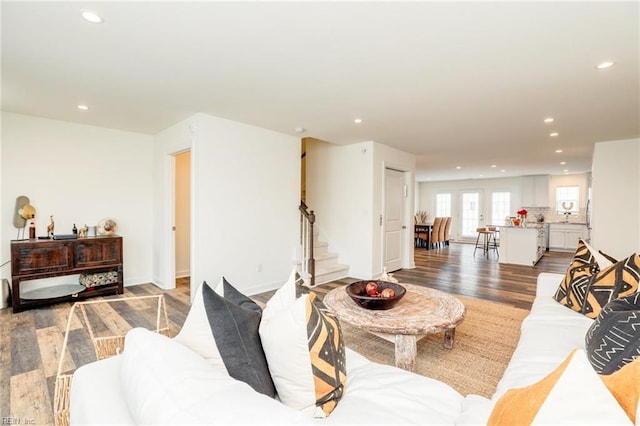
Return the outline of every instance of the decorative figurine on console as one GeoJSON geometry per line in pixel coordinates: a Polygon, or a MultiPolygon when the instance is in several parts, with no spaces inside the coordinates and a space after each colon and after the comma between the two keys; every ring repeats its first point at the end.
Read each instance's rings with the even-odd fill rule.
{"type": "Polygon", "coordinates": [[[86,237],[88,229],[88,227],[85,223],[85,225],[78,229],[78,236],[79,238],[83,238],[86,237]]]}
{"type": "Polygon", "coordinates": [[[55,223],[53,217],[53,215],[50,215],[50,223],[47,227],[47,234],[48,238],[53,239],[54,235],[54,231],[55,223]]]}

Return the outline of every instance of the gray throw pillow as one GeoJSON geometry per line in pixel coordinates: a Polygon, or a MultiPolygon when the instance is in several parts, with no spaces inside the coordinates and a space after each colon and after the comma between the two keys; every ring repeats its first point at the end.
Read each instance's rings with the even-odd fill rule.
{"type": "Polygon", "coordinates": [[[616,371],[640,356],[640,293],[635,293],[631,295],[613,300],[604,306],[586,334],[585,341],[589,361],[597,372],[604,375],[608,375],[616,371]]]}
{"type": "Polygon", "coordinates": [[[212,334],[229,375],[236,379],[247,383],[256,391],[275,398],[275,387],[271,378],[258,331],[262,312],[261,307],[233,287],[224,279],[224,297],[219,296],[216,292],[207,285],[202,286],[204,304],[212,334]]]}

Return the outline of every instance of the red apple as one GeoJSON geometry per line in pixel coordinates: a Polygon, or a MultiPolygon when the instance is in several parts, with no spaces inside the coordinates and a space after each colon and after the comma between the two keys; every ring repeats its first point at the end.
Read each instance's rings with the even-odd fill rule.
{"type": "Polygon", "coordinates": [[[395,293],[393,289],[391,288],[384,288],[381,293],[381,297],[387,298],[391,298],[395,297],[395,293]]]}
{"type": "Polygon", "coordinates": [[[376,282],[368,282],[365,287],[366,292],[369,296],[374,297],[379,293],[378,286],[376,282]]]}

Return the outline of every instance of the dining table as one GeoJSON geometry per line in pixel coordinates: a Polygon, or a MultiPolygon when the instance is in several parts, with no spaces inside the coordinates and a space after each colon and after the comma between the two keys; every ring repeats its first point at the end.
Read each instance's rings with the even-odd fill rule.
{"type": "Polygon", "coordinates": [[[427,235],[425,240],[418,238],[415,239],[415,247],[422,247],[422,241],[424,241],[424,245],[427,250],[429,250],[431,243],[431,233],[433,226],[433,222],[427,222],[423,223],[415,223],[414,228],[415,234],[419,234],[423,233],[427,235]]]}

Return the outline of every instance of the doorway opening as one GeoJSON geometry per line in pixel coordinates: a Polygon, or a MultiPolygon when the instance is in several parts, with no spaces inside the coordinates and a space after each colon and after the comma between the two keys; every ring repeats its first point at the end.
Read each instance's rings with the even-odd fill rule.
{"type": "Polygon", "coordinates": [[[190,268],[191,260],[190,250],[191,242],[191,150],[178,153],[174,155],[174,167],[175,172],[174,187],[174,220],[173,231],[174,229],[175,284],[176,288],[184,289],[188,295],[190,287],[190,278],[191,272],[190,268]]]}

